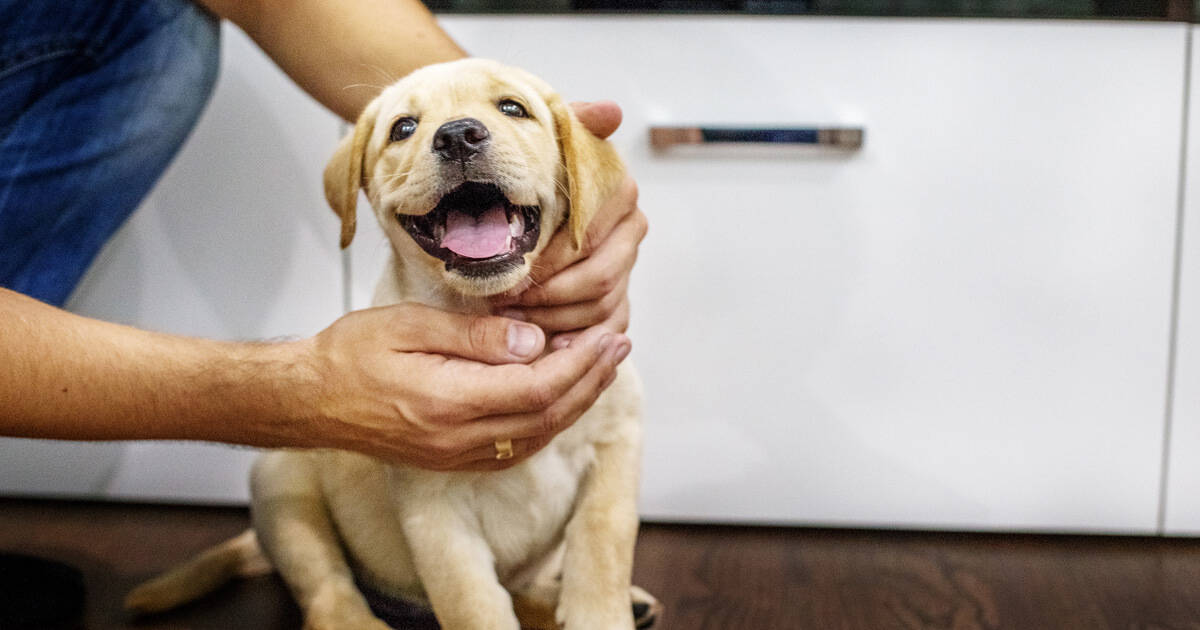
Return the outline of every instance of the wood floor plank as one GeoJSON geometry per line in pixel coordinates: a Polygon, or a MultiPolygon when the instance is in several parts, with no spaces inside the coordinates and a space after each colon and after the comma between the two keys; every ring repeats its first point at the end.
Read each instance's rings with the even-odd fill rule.
{"type": "MultiPolygon", "coordinates": [[[[644,525],[637,548],[635,581],[661,599],[668,609],[660,630],[1200,630],[1200,541],[1179,539],[1002,535],[668,525],[644,525]]],[[[257,578],[233,584],[205,599],[170,613],[134,622],[120,610],[120,601],[131,586],[208,546],[242,531],[249,524],[245,509],[0,499],[0,551],[30,553],[69,562],[83,571],[89,596],[83,630],[162,630],[299,629],[301,618],[278,577],[257,578]]]]}

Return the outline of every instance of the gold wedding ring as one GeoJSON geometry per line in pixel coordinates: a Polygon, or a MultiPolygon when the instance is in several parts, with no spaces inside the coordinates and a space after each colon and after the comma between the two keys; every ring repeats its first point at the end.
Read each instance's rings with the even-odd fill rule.
{"type": "Polygon", "coordinates": [[[495,459],[500,460],[506,460],[512,458],[514,454],[511,439],[505,439],[501,440],[496,440],[494,444],[496,451],[495,459]]]}

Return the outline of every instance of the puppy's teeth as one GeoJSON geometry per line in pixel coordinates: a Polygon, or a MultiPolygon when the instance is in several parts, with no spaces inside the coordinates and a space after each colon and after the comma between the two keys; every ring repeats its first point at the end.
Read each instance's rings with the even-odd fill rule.
{"type": "Polygon", "coordinates": [[[520,236],[521,232],[521,228],[518,223],[515,221],[510,224],[509,234],[510,232],[510,238],[520,236]]]}
{"type": "Polygon", "coordinates": [[[506,239],[504,250],[507,251],[511,250],[513,245],[513,236],[509,235],[506,239]]]}
{"type": "Polygon", "coordinates": [[[434,226],[433,235],[436,241],[440,243],[444,239],[445,233],[445,227],[442,223],[434,226]]]}
{"type": "Polygon", "coordinates": [[[524,217],[519,211],[514,213],[510,220],[510,234],[514,237],[519,237],[525,232],[524,217]]]}

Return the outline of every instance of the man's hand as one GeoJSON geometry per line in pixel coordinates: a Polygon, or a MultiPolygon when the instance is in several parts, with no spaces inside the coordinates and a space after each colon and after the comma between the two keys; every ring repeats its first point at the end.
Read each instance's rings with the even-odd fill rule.
{"type": "Polygon", "coordinates": [[[404,304],[350,313],[313,338],[297,342],[303,362],[316,378],[315,400],[305,401],[317,414],[312,446],[334,446],[435,470],[493,470],[513,465],[542,447],[586,411],[616,376],[616,367],[631,350],[628,338],[597,326],[582,332],[569,347],[542,356],[546,337],[536,326],[500,317],[458,315],[415,304],[404,304]],[[497,461],[495,441],[511,438],[515,457],[497,461]]]}
{"type": "MultiPolygon", "coordinates": [[[[565,231],[559,231],[550,241],[529,278],[518,287],[493,299],[494,306],[504,315],[533,323],[554,334],[551,344],[553,348],[563,348],[585,328],[601,325],[610,330],[624,333],[629,323],[628,283],[639,245],[647,231],[647,219],[637,206],[638,192],[636,184],[628,175],[613,196],[601,207],[588,227],[583,247],[576,251],[565,231]]],[[[614,102],[573,104],[576,114],[584,125],[601,139],[614,133],[621,121],[621,110],[614,102]]]]}

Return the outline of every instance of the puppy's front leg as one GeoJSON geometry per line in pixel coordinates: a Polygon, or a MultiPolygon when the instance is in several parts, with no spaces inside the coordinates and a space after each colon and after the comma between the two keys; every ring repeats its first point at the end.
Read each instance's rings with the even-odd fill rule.
{"type": "Polygon", "coordinates": [[[495,558],[482,535],[446,502],[438,501],[420,502],[409,499],[401,502],[399,508],[404,530],[420,580],[442,630],[519,630],[510,595],[500,584],[495,571],[495,558]]]}
{"type": "Polygon", "coordinates": [[[265,454],[256,462],[252,475],[252,518],[260,543],[290,589],[304,614],[305,630],[390,630],[389,626],[374,616],[356,586],[325,505],[313,463],[305,453],[277,451],[265,454]]]}
{"type": "Polygon", "coordinates": [[[640,444],[640,425],[635,417],[620,424],[615,440],[596,447],[596,459],[584,482],[576,509],[566,528],[562,588],[557,614],[558,621],[568,630],[601,630],[634,629],[630,593],[634,547],[638,525],[636,505],[640,444]]]}

